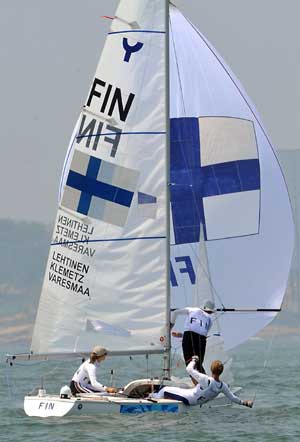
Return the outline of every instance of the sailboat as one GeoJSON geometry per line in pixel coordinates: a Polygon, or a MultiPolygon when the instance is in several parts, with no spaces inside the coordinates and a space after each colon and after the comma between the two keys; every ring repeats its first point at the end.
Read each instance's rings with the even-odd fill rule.
{"type": "Polygon", "coordinates": [[[86,357],[94,346],[99,344],[108,348],[110,356],[159,354],[164,362],[162,380],[136,380],[126,386],[122,395],[65,397],[48,395],[43,388],[35,395],[24,397],[25,414],[42,417],[105,412],[127,413],[152,411],[179,412],[187,407],[181,402],[163,399],[152,402],[136,394],[145,391],[145,386],[171,382],[171,348],[179,347],[170,337],[170,310],[189,306],[201,306],[204,299],[211,299],[217,306],[214,335],[208,345],[211,350],[218,341],[224,351],[236,347],[268,325],[280,310],[287,282],[293,247],[293,220],[287,189],[276,155],[255,109],[238,81],[210,43],[168,0],[121,0],[112,22],[96,72],[70,141],[61,178],[59,204],[30,350],[27,354],[13,355],[10,359],[49,359],[86,357]]]}

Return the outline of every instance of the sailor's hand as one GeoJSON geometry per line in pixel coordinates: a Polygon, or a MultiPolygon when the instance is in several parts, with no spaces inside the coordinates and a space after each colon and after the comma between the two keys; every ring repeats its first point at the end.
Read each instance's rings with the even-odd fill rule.
{"type": "Polygon", "coordinates": [[[118,391],[117,388],[113,387],[106,387],[106,392],[109,393],[116,393],[118,391]]]}
{"type": "Polygon", "coordinates": [[[249,400],[245,400],[247,401],[243,401],[243,405],[247,407],[252,408],[253,406],[253,401],[249,400]]]}
{"type": "Polygon", "coordinates": [[[174,331],[173,333],[172,331],[172,336],[178,338],[182,338],[183,334],[182,336],[182,333],[174,331]]]}
{"type": "Polygon", "coordinates": [[[197,355],[193,355],[195,356],[192,356],[192,360],[196,362],[199,362],[199,357],[197,355]]]}

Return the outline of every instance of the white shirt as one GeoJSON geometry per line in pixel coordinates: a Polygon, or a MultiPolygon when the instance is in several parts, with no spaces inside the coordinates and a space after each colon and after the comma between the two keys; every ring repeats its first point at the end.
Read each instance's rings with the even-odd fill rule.
{"type": "Polygon", "coordinates": [[[165,387],[161,389],[158,393],[152,393],[151,396],[158,399],[163,398],[165,393],[171,393],[175,395],[183,397],[187,400],[190,405],[201,405],[213,399],[222,393],[229,399],[237,404],[242,405],[243,401],[238,397],[232,393],[226,383],[221,381],[217,381],[213,378],[199,372],[195,368],[196,361],[192,360],[188,365],[186,369],[189,374],[199,382],[195,387],[191,388],[165,387]]]}
{"type": "Polygon", "coordinates": [[[193,359],[186,368],[188,374],[198,381],[198,384],[191,390],[194,390],[191,396],[191,401],[188,397],[189,402],[193,401],[193,403],[202,404],[217,397],[221,392],[231,401],[241,405],[243,402],[240,398],[233,394],[226,383],[221,381],[216,381],[214,378],[201,373],[194,368],[196,363],[193,359]]]}
{"type": "Polygon", "coordinates": [[[191,331],[203,336],[207,336],[208,332],[212,325],[212,320],[211,315],[207,313],[203,310],[199,308],[195,307],[186,307],[186,308],[174,310],[171,314],[171,323],[174,324],[178,315],[187,315],[184,326],[184,331],[191,331]]]}
{"type": "Polygon", "coordinates": [[[90,360],[88,360],[81,364],[81,365],[75,373],[72,379],[72,381],[76,382],[85,387],[89,387],[91,386],[95,389],[101,392],[102,392],[106,391],[106,387],[97,381],[96,374],[97,365],[101,365],[100,364],[96,362],[95,364],[90,362],[90,360]]]}

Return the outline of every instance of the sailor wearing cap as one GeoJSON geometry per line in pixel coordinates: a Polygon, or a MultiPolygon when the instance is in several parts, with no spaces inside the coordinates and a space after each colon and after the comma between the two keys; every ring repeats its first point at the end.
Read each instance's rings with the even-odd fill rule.
{"type": "MultiPolygon", "coordinates": [[[[183,353],[186,365],[188,365],[192,359],[193,356],[198,356],[199,360],[197,363],[197,368],[201,373],[205,373],[205,371],[202,364],[204,359],[206,346],[206,341],[208,333],[212,325],[212,320],[211,315],[215,310],[215,306],[213,302],[207,299],[203,304],[203,308],[195,307],[188,307],[172,311],[171,316],[171,328],[173,327],[178,315],[185,315],[186,317],[184,325],[184,331],[182,345],[183,353]]],[[[182,333],[173,332],[172,335],[176,337],[182,337],[182,333]]],[[[194,384],[198,383],[192,378],[194,384]]]]}
{"type": "Polygon", "coordinates": [[[78,393],[100,393],[104,394],[111,393],[115,393],[117,390],[113,387],[107,387],[103,385],[97,381],[96,372],[97,368],[103,360],[104,361],[107,355],[107,350],[103,347],[97,346],[93,348],[89,359],[81,364],[81,365],[75,373],[70,384],[70,388],[73,395],[75,395],[78,393]]]}

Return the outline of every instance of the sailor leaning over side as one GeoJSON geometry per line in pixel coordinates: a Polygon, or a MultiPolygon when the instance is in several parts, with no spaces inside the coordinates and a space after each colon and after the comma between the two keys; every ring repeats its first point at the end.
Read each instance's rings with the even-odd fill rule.
{"type": "Polygon", "coordinates": [[[191,388],[165,387],[161,389],[158,393],[152,393],[151,397],[156,399],[167,398],[181,401],[187,405],[201,405],[217,397],[221,392],[232,402],[252,408],[253,404],[253,401],[246,400],[242,400],[231,392],[231,391],[226,383],[220,380],[220,376],[222,373],[224,368],[222,362],[218,360],[212,362],[211,367],[212,377],[199,372],[195,367],[198,359],[195,355],[187,367],[187,371],[191,377],[192,377],[199,382],[195,387],[191,388]]]}

